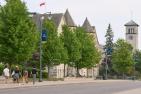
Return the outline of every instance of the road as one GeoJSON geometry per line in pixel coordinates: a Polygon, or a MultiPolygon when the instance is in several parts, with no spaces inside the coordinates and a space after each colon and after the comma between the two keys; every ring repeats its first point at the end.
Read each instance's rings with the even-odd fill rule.
{"type": "Polygon", "coordinates": [[[141,88],[141,82],[137,81],[123,81],[121,82],[106,82],[98,83],[96,82],[92,83],[74,84],[60,85],[48,86],[34,87],[22,88],[8,89],[4,89],[0,90],[0,94],[114,94],[118,92],[130,90],[134,89],[141,88]]]}

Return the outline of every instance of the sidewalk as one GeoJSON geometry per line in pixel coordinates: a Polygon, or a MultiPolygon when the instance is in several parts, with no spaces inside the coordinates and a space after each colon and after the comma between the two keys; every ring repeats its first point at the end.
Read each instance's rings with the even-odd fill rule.
{"type": "MultiPolygon", "coordinates": [[[[104,83],[102,82],[106,83],[109,82],[107,83],[112,82],[118,82],[119,81],[120,82],[125,81],[123,82],[128,81],[130,80],[95,80],[91,78],[65,78],[65,80],[63,81],[50,81],[36,82],[34,86],[32,82],[31,82],[27,84],[25,83],[16,84],[12,83],[6,84],[0,84],[0,89],[9,89],[20,88],[35,87],[44,86],[59,85],[71,84],[84,83],[104,83]]],[[[139,89],[135,89],[126,91],[119,92],[114,94],[141,94],[140,91],[141,93],[141,88],[137,88],[139,89]]]]}
{"type": "MultiPolygon", "coordinates": [[[[114,80],[95,80],[91,78],[67,78],[63,81],[50,81],[36,82],[34,86],[32,82],[31,82],[27,84],[25,83],[15,84],[17,83],[13,84],[15,83],[4,84],[0,84],[0,89],[6,89],[17,88],[32,87],[45,86],[52,85],[56,85],[69,84],[84,83],[97,82],[97,83],[102,82],[111,82],[116,81],[114,80]]],[[[123,80],[115,80],[117,81],[121,81],[123,80]]]]}

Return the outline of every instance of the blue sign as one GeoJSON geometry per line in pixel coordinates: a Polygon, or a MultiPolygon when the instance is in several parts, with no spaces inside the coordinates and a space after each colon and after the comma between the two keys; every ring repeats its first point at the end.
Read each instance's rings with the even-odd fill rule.
{"type": "Polygon", "coordinates": [[[112,53],[112,48],[107,48],[106,53],[108,54],[106,55],[111,55],[112,53]]]}
{"type": "Polygon", "coordinates": [[[48,30],[44,29],[42,31],[42,41],[46,41],[47,39],[47,31],[48,30]]]}

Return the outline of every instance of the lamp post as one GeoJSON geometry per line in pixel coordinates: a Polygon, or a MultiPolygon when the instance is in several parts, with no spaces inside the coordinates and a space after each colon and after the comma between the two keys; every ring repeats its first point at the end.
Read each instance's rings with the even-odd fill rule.
{"type": "Polygon", "coordinates": [[[104,52],[103,51],[104,57],[104,62],[103,62],[105,70],[104,75],[103,75],[105,80],[109,79],[108,78],[107,74],[108,76],[108,57],[111,55],[108,55],[107,50],[103,48],[104,52]]]}
{"type": "Polygon", "coordinates": [[[108,65],[107,62],[107,55],[106,53],[106,57],[105,68],[105,79],[107,80],[108,77],[107,76],[108,65]]]}
{"type": "MultiPolygon", "coordinates": [[[[42,26],[43,24],[44,17],[43,15],[40,19],[40,46],[39,44],[40,50],[40,73],[39,82],[42,82],[42,41],[46,41],[47,39],[47,30],[42,28],[44,27],[42,26]]],[[[47,12],[49,13],[48,19],[51,20],[51,12],[47,12]]]]}
{"type": "Polygon", "coordinates": [[[39,82],[42,82],[42,26],[44,18],[44,17],[43,15],[40,19],[40,46],[39,44],[40,50],[40,60],[39,58],[40,62],[40,73],[39,82]]]}
{"type": "Polygon", "coordinates": [[[134,75],[133,79],[134,81],[136,77],[135,76],[135,62],[137,61],[134,61],[134,75]]]}
{"type": "Polygon", "coordinates": [[[133,79],[134,81],[136,77],[135,76],[136,67],[137,57],[137,53],[135,53],[135,55],[133,57],[134,62],[133,67],[133,79]]]}

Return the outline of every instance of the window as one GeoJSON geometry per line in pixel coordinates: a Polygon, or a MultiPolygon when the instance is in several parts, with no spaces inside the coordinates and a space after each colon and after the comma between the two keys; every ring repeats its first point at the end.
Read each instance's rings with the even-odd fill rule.
{"type": "Polygon", "coordinates": [[[133,32],[133,28],[131,28],[131,35],[133,32]]]}
{"type": "Polygon", "coordinates": [[[127,33],[130,34],[135,34],[135,28],[129,28],[127,33]]]}
{"type": "Polygon", "coordinates": [[[128,34],[130,34],[130,27],[128,30],[128,34]]]}
{"type": "Polygon", "coordinates": [[[133,34],[135,34],[135,31],[133,27],[133,34]]]}
{"type": "Polygon", "coordinates": [[[129,36],[129,40],[133,40],[133,36],[129,36]]]}

